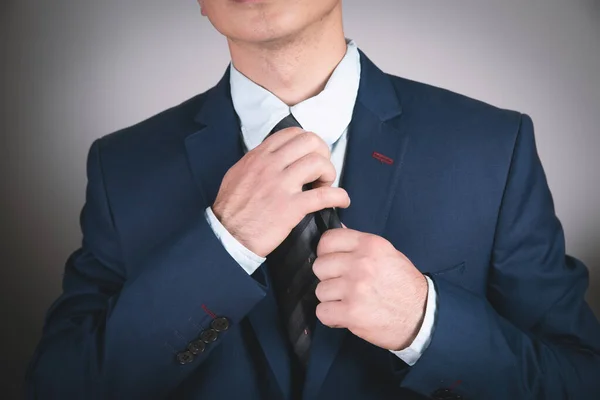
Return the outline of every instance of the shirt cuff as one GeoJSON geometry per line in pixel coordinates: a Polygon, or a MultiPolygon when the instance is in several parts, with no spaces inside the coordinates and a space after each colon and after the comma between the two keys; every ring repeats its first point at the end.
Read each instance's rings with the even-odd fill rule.
{"type": "Polygon", "coordinates": [[[204,214],[207,221],[216,236],[220,241],[226,250],[237,263],[250,275],[254,273],[266,259],[254,253],[243,245],[229,233],[229,231],[225,228],[214,214],[211,207],[207,207],[204,214]]]}
{"type": "Polygon", "coordinates": [[[409,347],[406,348],[399,351],[390,351],[411,367],[419,360],[419,359],[430,343],[434,325],[437,306],[437,294],[432,280],[427,276],[425,276],[428,284],[428,293],[425,313],[422,325],[416,337],[409,347]]]}

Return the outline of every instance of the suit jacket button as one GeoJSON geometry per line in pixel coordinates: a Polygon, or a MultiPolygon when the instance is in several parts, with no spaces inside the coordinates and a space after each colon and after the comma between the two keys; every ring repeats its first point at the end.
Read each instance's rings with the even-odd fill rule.
{"type": "Polygon", "coordinates": [[[205,343],[201,340],[194,340],[188,344],[188,349],[193,355],[197,355],[201,353],[205,350],[205,343]]]}
{"type": "Polygon", "coordinates": [[[205,330],[200,334],[200,338],[203,342],[208,344],[209,343],[216,341],[218,334],[216,330],[212,329],[208,329],[206,330],[205,330]]]}
{"type": "Polygon", "coordinates": [[[177,361],[182,365],[188,364],[192,362],[194,358],[193,354],[189,351],[184,351],[177,354],[177,361]]]}
{"type": "Polygon", "coordinates": [[[226,331],[229,327],[229,322],[227,318],[223,317],[218,317],[211,322],[211,326],[215,331],[220,332],[226,331]]]}

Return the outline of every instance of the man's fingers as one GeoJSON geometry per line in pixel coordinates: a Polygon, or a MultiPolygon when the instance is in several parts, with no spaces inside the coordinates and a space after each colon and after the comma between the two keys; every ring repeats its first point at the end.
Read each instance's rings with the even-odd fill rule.
{"type": "Polygon", "coordinates": [[[324,140],[314,133],[305,131],[291,137],[288,141],[284,143],[273,152],[274,162],[279,168],[284,169],[298,160],[311,153],[315,153],[320,155],[329,161],[331,155],[328,144],[324,140]]]}
{"type": "Polygon", "coordinates": [[[344,280],[341,278],[328,279],[330,280],[321,281],[317,286],[315,292],[316,296],[320,302],[340,301],[343,300],[346,291],[345,286],[344,280]]]}
{"type": "Polygon", "coordinates": [[[321,210],[325,208],[329,208],[336,207],[345,208],[349,206],[350,200],[347,192],[343,188],[327,186],[309,190],[296,194],[295,199],[297,205],[304,215],[321,210]]]}
{"type": "Polygon", "coordinates": [[[343,276],[347,266],[351,265],[351,261],[354,256],[352,253],[339,252],[335,253],[331,253],[318,256],[315,260],[312,267],[315,275],[321,281],[331,280],[343,276]]]}
{"type": "Polygon", "coordinates": [[[326,302],[318,304],[316,310],[316,315],[319,320],[325,325],[334,328],[347,328],[347,305],[340,301],[333,301],[331,302],[326,302]]]}
{"type": "Polygon", "coordinates": [[[263,141],[257,148],[265,150],[269,152],[273,152],[295,137],[304,133],[305,132],[302,128],[296,127],[292,127],[283,129],[270,135],[266,137],[263,141]]]}
{"type": "Polygon", "coordinates": [[[316,152],[312,152],[295,161],[283,171],[284,177],[285,180],[298,186],[299,191],[303,185],[316,181],[324,183],[327,187],[331,186],[335,179],[337,173],[333,164],[329,159],[316,152]]]}
{"type": "Polygon", "coordinates": [[[338,228],[336,229],[331,229],[324,232],[319,241],[317,248],[317,256],[319,257],[326,254],[341,252],[350,252],[357,248],[360,240],[363,240],[368,234],[347,228],[338,228]]]}

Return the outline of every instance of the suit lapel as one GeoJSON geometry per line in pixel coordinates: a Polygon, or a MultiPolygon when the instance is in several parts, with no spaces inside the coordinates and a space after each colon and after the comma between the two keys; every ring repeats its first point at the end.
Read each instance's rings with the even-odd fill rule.
{"type": "MultiPolygon", "coordinates": [[[[348,133],[348,140],[341,184],[348,192],[352,202],[349,208],[339,210],[340,219],[349,228],[382,236],[401,168],[404,152],[407,147],[408,137],[400,117],[401,107],[392,83],[387,75],[380,70],[361,52],[361,81],[352,121],[348,133]]],[[[333,329],[325,326],[317,321],[304,390],[304,399],[315,399],[346,335],[350,333],[345,329],[333,329]]]]}
{"type": "MultiPolygon", "coordinates": [[[[196,122],[201,125],[200,129],[186,138],[185,143],[188,160],[193,177],[199,188],[206,205],[213,204],[225,173],[242,158],[244,154],[238,118],[233,107],[230,95],[229,69],[218,84],[208,92],[202,108],[195,118],[196,122]]],[[[247,315],[261,348],[285,397],[289,398],[290,378],[290,361],[284,337],[277,324],[277,306],[270,287],[270,283],[265,262],[255,273],[264,275],[267,288],[267,296],[247,315]]]]}
{"type": "Polygon", "coordinates": [[[239,122],[231,101],[229,85],[229,71],[228,69],[221,81],[206,94],[206,98],[201,109],[194,119],[202,127],[196,132],[186,137],[185,143],[188,159],[193,176],[201,191],[206,205],[213,204],[224,176],[228,169],[244,156],[240,133],[239,122]]]}

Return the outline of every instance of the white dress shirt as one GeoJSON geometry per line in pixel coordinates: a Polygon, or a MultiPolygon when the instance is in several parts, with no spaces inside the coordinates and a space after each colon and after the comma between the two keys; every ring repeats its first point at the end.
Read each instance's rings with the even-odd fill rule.
{"type": "MultiPolygon", "coordinates": [[[[347,43],[347,52],[332,74],[323,91],[315,96],[290,107],[270,92],[253,82],[238,71],[232,64],[230,70],[230,82],[233,105],[240,120],[243,140],[246,152],[255,148],[265,139],[276,124],[291,113],[305,130],[316,133],[330,146],[331,158],[337,173],[333,186],[337,188],[342,171],[347,141],[348,127],[351,121],[360,81],[360,56],[355,42],[350,39],[347,43]]],[[[229,253],[248,274],[252,274],[267,259],[252,252],[234,238],[213,214],[211,207],[205,209],[205,217],[216,235],[229,253]]],[[[428,284],[428,293],[425,316],[421,328],[412,344],[405,349],[392,352],[409,365],[414,365],[430,343],[435,318],[436,304],[436,291],[430,278],[426,277],[428,284]]]]}

